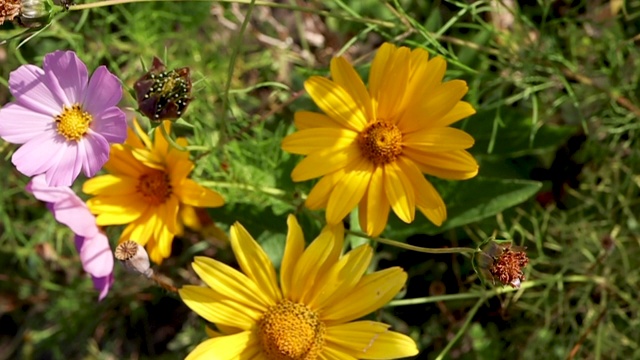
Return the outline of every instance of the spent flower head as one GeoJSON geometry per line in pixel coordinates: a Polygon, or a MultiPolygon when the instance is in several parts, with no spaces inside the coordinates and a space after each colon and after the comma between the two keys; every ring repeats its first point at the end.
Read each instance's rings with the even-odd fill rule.
{"type": "Polygon", "coordinates": [[[187,360],[216,358],[225,359],[264,359],[271,360],[294,359],[393,359],[416,355],[418,350],[414,341],[406,335],[389,330],[390,325],[370,320],[356,320],[378,309],[395,297],[405,284],[408,275],[398,266],[367,274],[374,252],[368,244],[360,246],[343,255],[344,230],[341,224],[325,227],[320,235],[305,249],[305,242],[301,227],[293,216],[289,216],[287,238],[278,279],[276,272],[268,256],[242,225],[236,223],[231,228],[230,241],[242,273],[223,263],[206,257],[196,257],[192,267],[208,287],[185,286],[178,292],[186,305],[217,327],[218,331],[208,331],[212,337],[199,345],[188,355],[187,360]]]}
{"type": "Polygon", "coordinates": [[[75,244],[85,271],[91,275],[96,289],[100,292],[99,299],[102,300],[107,294],[113,282],[113,254],[106,236],[96,224],[96,219],[91,213],[84,202],[68,187],[52,187],[47,184],[42,174],[34,177],[27,186],[27,191],[31,192],[38,200],[45,202],[57,221],[69,227],[75,234],[75,244]]]}
{"type": "Polygon", "coordinates": [[[521,284],[525,279],[523,268],[527,265],[529,260],[525,252],[526,248],[519,246],[514,246],[512,240],[496,240],[489,238],[479,246],[479,249],[474,256],[473,263],[474,268],[484,282],[490,280],[494,285],[497,281],[503,285],[509,285],[515,288],[519,288],[521,284]]]}
{"type": "Polygon", "coordinates": [[[56,51],[45,56],[42,69],[33,65],[23,65],[9,75],[9,88],[16,100],[0,108],[0,137],[8,142],[23,145],[12,155],[12,162],[20,172],[28,176],[44,174],[48,186],[70,186],[82,170],[86,176],[93,177],[109,158],[109,143],[122,143],[126,137],[126,122],[124,112],[117,107],[122,95],[122,88],[118,79],[103,66],[98,67],[90,79],[85,65],[73,51],[56,51]]]}
{"type": "Polygon", "coordinates": [[[149,118],[152,122],[159,122],[163,120],[174,120],[179,118],[183,115],[191,101],[191,84],[190,69],[186,67],[171,70],[167,70],[165,65],[159,58],[154,57],[151,69],[134,84],[134,88],[140,112],[149,118]]]}
{"type": "Polygon", "coordinates": [[[447,217],[444,201],[423,173],[446,179],[462,180],[474,177],[478,172],[478,164],[467,150],[475,141],[468,133],[448,126],[476,112],[471,105],[460,100],[468,90],[466,83],[460,80],[443,81],[446,68],[446,61],[440,57],[429,58],[427,51],[420,49],[412,50],[386,43],[378,50],[371,67],[368,89],[352,66],[342,56],[332,59],[330,68],[332,80],[317,76],[310,77],[305,83],[305,89],[324,114],[305,111],[296,112],[294,120],[298,131],[282,140],[282,148],[286,151],[307,156],[294,169],[291,175],[294,181],[303,181],[321,177],[304,202],[309,209],[326,208],[326,219],[329,224],[337,224],[358,205],[360,227],[370,235],[377,236],[385,229],[390,208],[403,222],[413,222],[416,208],[435,224],[440,226],[447,217]]]}

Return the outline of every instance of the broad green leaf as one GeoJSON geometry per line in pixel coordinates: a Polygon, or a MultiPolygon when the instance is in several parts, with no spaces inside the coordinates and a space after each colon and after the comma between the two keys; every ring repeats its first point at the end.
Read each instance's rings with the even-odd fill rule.
{"type": "Polygon", "coordinates": [[[561,145],[576,131],[576,127],[543,125],[534,124],[531,115],[524,112],[504,107],[500,109],[481,112],[469,118],[464,124],[463,129],[475,138],[475,145],[469,150],[475,155],[486,154],[516,157],[531,154],[537,154],[551,150],[561,145]]]}
{"type": "Polygon", "coordinates": [[[447,206],[448,218],[441,227],[437,227],[431,223],[421,214],[416,214],[416,218],[412,224],[403,224],[396,216],[391,216],[387,230],[382,235],[395,239],[402,239],[414,234],[423,233],[432,235],[460,226],[472,223],[497,214],[504,210],[521,203],[534,195],[541,188],[542,183],[536,181],[504,179],[477,178],[466,181],[448,182],[438,182],[437,187],[440,191],[447,206]]]}

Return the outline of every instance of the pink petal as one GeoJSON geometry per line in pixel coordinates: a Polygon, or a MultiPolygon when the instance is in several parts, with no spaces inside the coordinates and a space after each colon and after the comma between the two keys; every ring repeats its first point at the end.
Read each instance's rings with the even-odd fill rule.
{"type": "Polygon", "coordinates": [[[54,203],[62,201],[70,196],[68,195],[74,192],[68,187],[52,187],[47,184],[45,178],[44,174],[34,176],[31,180],[27,185],[25,189],[29,192],[33,194],[35,198],[41,201],[48,203],[54,203]]]}
{"type": "Polygon", "coordinates": [[[82,100],[83,109],[93,115],[101,113],[107,109],[118,104],[122,97],[122,87],[118,78],[108,71],[105,66],[99,66],[91,77],[85,96],[82,100]]]}
{"type": "Polygon", "coordinates": [[[58,201],[54,203],[53,202],[52,211],[56,220],[61,223],[67,226],[76,234],[80,236],[87,237],[94,236],[99,233],[99,229],[96,224],[96,218],[89,210],[86,205],[70,188],[62,187],[70,190],[67,197],[58,201]]]}
{"type": "Polygon", "coordinates": [[[27,176],[32,176],[44,173],[60,160],[58,159],[63,155],[60,149],[66,140],[54,131],[47,131],[25,143],[12,155],[12,162],[20,172],[27,176]]]}
{"type": "Polygon", "coordinates": [[[106,139],[101,135],[90,130],[78,144],[80,151],[79,157],[80,157],[84,174],[88,177],[92,177],[99,171],[109,158],[109,145],[106,139]]]}
{"type": "Polygon", "coordinates": [[[12,143],[23,144],[40,134],[50,129],[55,129],[55,122],[52,116],[36,112],[17,103],[9,103],[0,110],[0,137],[6,141],[12,143]]]}
{"type": "Polygon", "coordinates": [[[99,301],[101,301],[105,298],[108,293],[110,288],[112,285],[114,280],[113,275],[112,273],[111,275],[103,277],[95,277],[91,276],[94,284],[94,288],[99,291],[99,301]]]}
{"type": "Polygon", "coordinates": [[[53,117],[61,112],[62,106],[53,94],[45,79],[44,71],[36,66],[32,65],[24,65],[10,73],[9,82],[9,87],[12,94],[16,99],[16,103],[34,111],[53,117]]]}
{"type": "Polygon", "coordinates": [[[48,184],[52,186],[71,186],[79,174],[82,167],[83,159],[83,154],[79,153],[80,148],[77,142],[73,141],[64,141],[59,147],[60,156],[57,162],[53,162],[52,165],[45,173],[48,184]]]}
{"type": "Polygon", "coordinates": [[[95,277],[102,277],[110,275],[113,271],[113,267],[114,263],[113,256],[108,240],[105,234],[100,231],[91,237],[85,237],[76,235],[75,239],[76,247],[78,251],[85,271],[95,277]]]}
{"type": "Polygon", "coordinates": [[[91,123],[91,129],[103,136],[109,143],[123,143],[127,136],[127,125],[125,112],[116,107],[111,107],[96,115],[93,115],[93,120],[91,123]]]}
{"type": "Polygon", "coordinates": [[[73,51],[56,51],[46,55],[43,61],[43,66],[51,91],[58,97],[59,101],[67,105],[80,104],[83,100],[88,81],[88,72],[86,66],[77,56],[73,51]]]}

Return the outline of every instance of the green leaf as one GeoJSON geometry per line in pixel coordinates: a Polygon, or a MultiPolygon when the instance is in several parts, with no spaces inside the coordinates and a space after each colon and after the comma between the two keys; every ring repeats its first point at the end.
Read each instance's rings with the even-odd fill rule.
{"type": "Polygon", "coordinates": [[[448,213],[448,220],[444,222],[442,226],[438,227],[429,222],[422,214],[416,214],[416,219],[411,225],[405,224],[395,217],[391,216],[387,230],[383,235],[396,239],[402,239],[414,234],[421,233],[432,235],[460,226],[472,223],[497,214],[530,198],[542,187],[542,183],[536,181],[505,179],[476,178],[467,181],[447,182],[434,182],[444,199],[448,213]]]}
{"type": "Polygon", "coordinates": [[[534,125],[531,115],[515,109],[503,107],[499,109],[479,112],[464,123],[464,130],[473,136],[476,144],[469,151],[475,155],[488,154],[515,157],[531,154],[539,154],[556,148],[565,142],[570,136],[576,132],[576,128],[569,126],[534,125]]]}

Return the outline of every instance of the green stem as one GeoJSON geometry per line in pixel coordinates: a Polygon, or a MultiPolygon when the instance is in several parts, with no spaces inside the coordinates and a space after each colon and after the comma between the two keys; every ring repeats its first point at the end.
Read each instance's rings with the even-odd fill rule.
{"type": "Polygon", "coordinates": [[[440,302],[481,298],[487,299],[500,294],[514,292],[552,283],[560,282],[567,283],[587,283],[606,284],[606,280],[602,277],[578,275],[573,275],[564,277],[561,275],[541,279],[523,282],[520,288],[504,287],[500,287],[488,290],[470,292],[426,297],[422,298],[394,300],[385,306],[389,307],[413,305],[440,302]]]}
{"type": "Polygon", "coordinates": [[[458,331],[452,340],[448,341],[447,345],[440,353],[435,360],[442,360],[447,353],[451,350],[453,346],[462,336],[467,330],[473,318],[480,307],[484,302],[485,298],[480,298],[469,312],[465,321],[461,328],[458,331]]]}
{"type": "Polygon", "coordinates": [[[164,127],[162,123],[158,126],[161,128],[161,132],[171,147],[172,147],[182,152],[187,152],[188,150],[187,148],[183,147],[175,142],[167,132],[166,128],[164,127]]]}
{"type": "MultiPolygon", "coordinates": [[[[398,25],[392,22],[375,19],[349,16],[345,16],[340,14],[336,14],[329,11],[315,9],[308,7],[295,5],[284,3],[278,3],[261,0],[255,0],[255,6],[261,6],[299,11],[306,13],[319,15],[325,17],[330,17],[353,22],[378,25],[383,27],[392,28],[398,25]]],[[[105,0],[92,3],[73,5],[69,7],[69,11],[83,10],[93,8],[103,7],[130,3],[153,2],[205,2],[226,3],[251,4],[253,0],[105,0]]]]}
{"type": "Polygon", "coordinates": [[[416,246],[389,239],[377,237],[372,237],[365,234],[361,232],[346,230],[346,232],[351,234],[357,236],[370,239],[377,242],[413,251],[434,254],[440,254],[463,253],[475,253],[477,250],[473,248],[462,247],[440,248],[429,248],[416,246]]]}
{"type": "Polygon", "coordinates": [[[256,187],[251,185],[238,183],[221,182],[213,181],[199,181],[200,185],[211,188],[233,188],[263,193],[268,195],[277,196],[285,196],[287,193],[281,189],[268,187],[256,187]]]}

